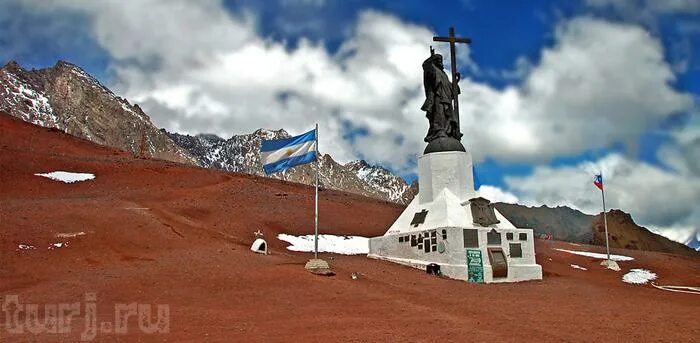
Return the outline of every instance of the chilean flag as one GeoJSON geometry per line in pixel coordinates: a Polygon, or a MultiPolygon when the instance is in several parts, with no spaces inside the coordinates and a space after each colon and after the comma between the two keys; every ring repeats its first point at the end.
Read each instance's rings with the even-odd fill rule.
{"type": "Polygon", "coordinates": [[[602,174],[598,174],[596,175],[595,176],[593,184],[597,187],[602,191],[603,189],[603,185],[602,174]]]}

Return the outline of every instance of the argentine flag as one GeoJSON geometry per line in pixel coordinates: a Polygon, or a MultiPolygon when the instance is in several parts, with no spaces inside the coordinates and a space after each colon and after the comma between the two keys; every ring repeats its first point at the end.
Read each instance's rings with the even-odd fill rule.
{"type": "Polygon", "coordinates": [[[261,160],[265,174],[270,174],[288,169],[295,166],[316,161],[317,139],[316,129],[300,135],[286,139],[274,140],[263,140],[261,144],[261,160]]]}

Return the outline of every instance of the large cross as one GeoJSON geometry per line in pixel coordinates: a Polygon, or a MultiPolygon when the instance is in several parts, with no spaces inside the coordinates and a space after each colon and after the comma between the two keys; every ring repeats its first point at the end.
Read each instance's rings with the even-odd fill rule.
{"type": "Polygon", "coordinates": [[[449,27],[449,37],[433,37],[433,41],[442,42],[449,42],[450,46],[451,69],[453,90],[455,95],[454,102],[454,111],[457,122],[459,129],[459,108],[457,94],[458,86],[457,69],[456,62],[455,43],[460,43],[471,44],[471,38],[466,38],[456,37],[454,27],[449,27]]]}

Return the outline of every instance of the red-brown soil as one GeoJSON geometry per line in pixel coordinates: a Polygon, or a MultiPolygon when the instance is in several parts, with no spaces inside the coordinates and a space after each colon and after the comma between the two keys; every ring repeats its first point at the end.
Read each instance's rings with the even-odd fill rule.
{"type": "MultiPolygon", "coordinates": [[[[118,303],[168,304],[170,309],[170,334],[142,334],[134,317],[129,321],[128,334],[98,333],[94,341],[180,341],[203,342],[266,341],[568,341],[652,341],[691,342],[700,339],[700,295],[665,292],[648,285],[638,286],[622,283],[621,276],[631,268],[645,268],[659,274],[658,284],[700,286],[700,258],[620,249],[613,252],[634,257],[634,262],[620,262],[623,272],[604,271],[595,259],[563,253],[552,248],[602,252],[600,248],[553,241],[536,241],[537,259],[546,274],[541,282],[481,285],[433,277],[414,269],[357,256],[323,254],[338,275],[331,277],[313,276],[302,267],[311,254],[287,252],[285,243],[275,238],[278,233],[307,234],[313,231],[313,188],[264,178],[195,168],[157,160],[136,159],[126,153],[100,146],[0,114],[0,297],[18,295],[21,303],[49,304],[83,302],[85,292],[97,292],[98,322],[114,320],[114,306],[118,303]],[[57,170],[95,173],[95,180],[68,184],[32,175],[57,170]],[[264,233],[273,254],[265,256],[252,253],[248,248],[258,228],[264,233]],[[57,233],[82,232],[87,234],[71,238],[56,238],[57,233]],[[67,248],[48,250],[49,243],[68,242],[67,248]],[[33,244],[37,250],[17,250],[18,244],[33,244]],[[570,268],[570,263],[587,267],[587,271],[570,268]],[[360,275],[356,281],[350,277],[352,271],[360,275]]],[[[381,236],[402,209],[397,205],[334,191],[320,192],[320,230],[324,233],[381,236]]],[[[65,334],[15,334],[8,332],[7,312],[0,312],[0,341],[79,341],[85,323],[81,316],[76,317],[72,332],[65,334]]]]}

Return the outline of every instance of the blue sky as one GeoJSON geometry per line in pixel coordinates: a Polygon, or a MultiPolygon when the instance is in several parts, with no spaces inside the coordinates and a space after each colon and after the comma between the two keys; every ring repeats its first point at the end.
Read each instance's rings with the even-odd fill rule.
{"type": "MultiPolygon", "coordinates": [[[[408,21],[429,27],[438,34],[446,35],[449,26],[457,26],[457,35],[472,37],[475,42],[470,58],[484,69],[497,70],[511,69],[517,59],[524,56],[536,61],[543,45],[552,44],[553,23],[582,14],[595,15],[615,21],[626,21],[623,15],[616,13],[608,8],[595,9],[587,8],[584,3],[573,1],[542,1],[536,2],[510,1],[447,1],[435,6],[422,1],[321,1],[323,6],[305,5],[299,0],[294,7],[288,2],[226,1],[226,6],[234,11],[244,8],[260,14],[260,27],[263,34],[273,39],[285,41],[293,47],[301,37],[326,42],[330,51],[335,51],[348,35],[348,29],[356,21],[358,12],[367,8],[372,8],[394,14],[408,21]]],[[[677,120],[666,120],[650,127],[648,131],[640,135],[636,147],[628,148],[618,142],[605,149],[590,150],[570,156],[556,157],[549,162],[553,166],[574,164],[604,155],[611,150],[629,154],[643,161],[665,167],[656,156],[656,150],[670,139],[668,134],[663,131],[678,125],[677,120]]],[[[689,35],[679,27],[677,21],[689,23],[700,18],[696,15],[680,15],[660,15],[656,23],[639,23],[646,27],[669,47],[666,58],[672,63],[686,58],[689,51],[673,47],[678,40],[688,40],[691,52],[700,42],[700,34],[689,35]]],[[[492,159],[486,159],[475,166],[481,182],[503,188],[505,175],[526,175],[532,172],[532,165],[520,163],[501,163],[492,159]]],[[[684,73],[678,73],[677,89],[700,95],[700,60],[695,58],[688,62],[692,65],[684,73]]],[[[472,73],[472,77],[499,88],[509,84],[512,80],[481,73],[472,73]]],[[[356,133],[362,134],[362,130],[348,130],[348,140],[356,133]]],[[[405,178],[410,181],[416,178],[415,173],[404,173],[405,178]]]]}
{"type": "Polygon", "coordinates": [[[592,214],[598,211],[598,195],[589,180],[594,172],[603,171],[610,187],[610,205],[630,212],[643,224],[656,229],[674,228],[684,232],[699,232],[700,211],[687,204],[684,210],[658,208],[653,197],[674,192],[681,202],[700,202],[700,123],[697,106],[700,95],[700,0],[657,1],[645,0],[518,1],[373,1],[293,0],[163,1],[11,0],[0,3],[0,61],[16,60],[26,68],[50,67],[60,58],[77,64],[133,103],[139,103],[159,127],[187,133],[215,133],[223,136],[251,132],[258,127],[281,128],[299,134],[318,121],[321,128],[321,150],[342,162],[360,158],[390,168],[412,182],[427,122],[419,108],[421,99],[420,65],[434,34],[446,35],[450,25],[475,42],[469,48],[459,46],[459,71],[464,75],[460,100],[464,142],[473,153],[477,178],[491,198],[534,205],[568,205],[592,214]]]}

